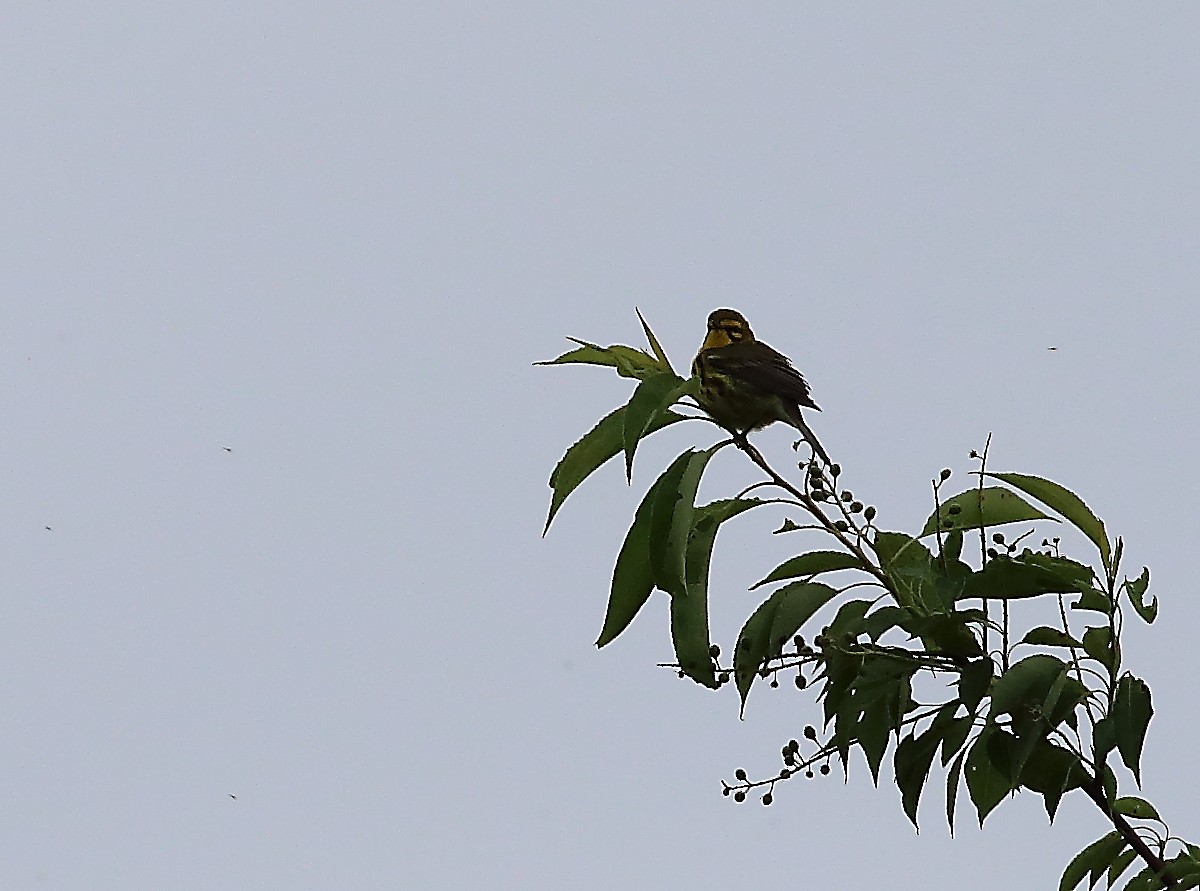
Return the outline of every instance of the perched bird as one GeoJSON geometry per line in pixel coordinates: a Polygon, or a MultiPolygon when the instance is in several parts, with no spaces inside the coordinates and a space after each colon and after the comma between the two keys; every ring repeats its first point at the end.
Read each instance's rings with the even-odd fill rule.
{"type": "Polygon", "coordinates": [[[802,417],[800,407],[821,410],[811,399],[809,386],[787,357],[755,338],[747,321],[738,311],[719,308],[710,314],[707,325],[707,335],[693,362],[692,374],[700,380],[699,404],[712,418],[732,432],[741,434],[760,429],[776,421],[781,421],[799,430],[819,458],[828,466],[832,461],[802,417]]]}

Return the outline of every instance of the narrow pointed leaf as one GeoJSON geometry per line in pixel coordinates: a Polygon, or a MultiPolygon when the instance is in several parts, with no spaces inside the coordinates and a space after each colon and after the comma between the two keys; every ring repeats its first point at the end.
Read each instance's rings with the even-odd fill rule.
{"type": "Polygon", "coordinates": [[[665,352],[638,308],[635,307],[635,311],[641,323],[650,346],[654,354],[657,358],[663,370],[673,373],[675,372],[665,352]]]}
{"type": "Polygon", "coordinates": [[[954,831],[954,819],[956,807],[957,794],[959,788],[964,761],[968,753],[968,749],[962,749],[954,760],[950,768],[947,772],[946,789],[946,813],[950,832],[953,837],[954,831]]]}
{"type": "Polygon", "coordinates": [[[1060,514],[1084,533],[1097,547],[1103,563],[1106,568],[1110,565],[1110,545],[1103,523],[1076,494],[1055,482],[1036,476],[1014,473],[988,473],[987,476],[1000,480],[1024,492],[1060,514]]]}
{"type": "Polygon", "coordinates": [[[1094,627],[1086,630],[1083,635],[1083,647],[1087,655],[1099,662],[1113,673],[1117,667],[1116,660],[1116,653],[1113,644],[1111,629],[1107,627],[1094,627]]]}
{"type": "Polygon", "coordinates": [[[983,658],[972,662],[963,668],[960,674],[958,686],[960,699],[969,711],[974,713],[983,697],[987,694],[992,684],[995,666],[990,658],[983,658]]]}
{"type": "Polygon", "coordinates": [[[919,829],[917,814],[920,796],[927,780],[933,759],[942,740],[946,725],[935,720],[920,736],[908,736],[897,745],[893,761],[895,780],[901,792],[903,809],[915,828],[919,829]]]}
{"type": "Polygon", "coordinates": [[[1120,853],[1112,862],[1109,867],[1106,878],[1107,885],[1110,889],[1114,886],[1117,880],[1137,857],[1137,853],[1131,847],[1120,853]]]}
{"type": "Polygon", "coordinates": [[[1112,708],[1111,717],[1118,750],[1124,764],[1131,770],[1140,788],[1140,758],[1148,725],[1153,713],[1150,690],[1143,680],[1127,674],[1118,681],[1116,697],[1112,708]]]}
{"type": "Polygon", "coordinates": [[[586,364],[615,368],[622,377],[641,379],[664,371],[657,358],[635,348],[623,345],[615,345],[604,347],[571,337],[566,339],[581,345],[578,349],[572,350],[551,360],[536,362],[535,365],[586,364]]]}
{"type": "Polygon", "coordinates": [[[1006,748],[1012,738],[1002,730],[990,727],[978,736],[969,750],[965,767],[966,781],[971,800],[975,804],[980,825],[1012,789],[1012,783],[1006,773],[1006,765],[1004,758],[1006,748]]]}
{"type": "Polygon", "coordinates": [[[781,638],[785,644],[813,614],[836,595],[836,591],[825,584],[810,582],[794,582],[780,588],[758,607],[745,624],[740,632],[734,655],[735,678],[743,710],[750,687],[762,663],[782,651],[781,638]]]}
{"type": "Polygon", "coordinates": [[[941,762],[943,766],[947,765],[962,749],[973,726],[973,719],[968,716],[961,716],[952,719],[945,730],[942,742],[941,762]]]}
{"type": "Polygon", "coordinates": [[[677,393],[683,381],[672,373],[660,373],[645,378],[639,384],[626,407],[623,425],[623,441],[626,463],[627,479],[631,479],[632,465],[635,451],[640,441],[652,428],[654,421],[678,399],[677,393]]]}
{"type": "Polygon", "coordinates": [[[1075,593],[1090,590],[1093,570],[1083,564],[1065,558],[1027,553],[1014,558],[1002,557],[992,560],[981,570],[973,573],[967,578],[961,594],[962,599],[979,598],[1013,600],[1039,596],[1045,594],[1075,593]]]}
{"type": "Polygon", "coordinates": [[[997,527],[1011,523],[1041,520],[1056,520],[1034,507],[1010,490],[1000,487],[985,487],[981,492],[978,488],[966,490],[942,503],[940,509],[928,517],[919,538],[935,534],[940,528],[943,532],[971,530],[983,527],[997,527]],[[959,510],[955,513],[949,510],[953,507],[959,510]]]}
{"type": "Polygon", "coordinates": [[[1073,858],[1066,868],[1060,880],[1059,891],[1072,891],[1098,864],[1103,869],[1107,869],[1124,846],[1124,841],[1118,832],[1112,831],[1086,847],[1073,858]]]}
{"type": "Polygon", "coordinates": [[[653,525],[656,535],[651,544],[660,548],[658,555],[652,550],[651,559],[656,571],[656,584],[673,596],[684,596],[686,592],[686,552],[695,517],[695,498],[700,481],[707,463],[721,446],[715,446],[704,451],[691,452],[680,473],[676,491],[663,490],[656,501],[653,525]],[[665,530],[665,538],[658,537],[665,530]]]}
{"type": "Polygon", "coordinates": [[[1052,647],[1071,647],[1080,648],[1084,645],[1080,641],[1058,629],[1047,626],[1038,626],[1027,633],[1020,643],[1052,647]]]}
{"type": "MultiPolygon", "coordinates": [[[[570,494],[593,472],[622,450],[625,406],[621,406],[609,414],[583,437],[569,448],[552,473],[549,483],[553,490],[552,501],[543,534],[547,531],[555,515],[570,494]]],[[[661,413],[651,424],[645,435],[684,419],[684,415],[668,410],[661,413]]]]}
{"type": "Polygon", "coordinates": [[[654,587],[654,572],[650,557],[651,522],[654,506],[664,485],[669,485],[673,465],[650,487],[638,508],[617,560],[613,575],[609,600],[604,624],[596,646],[602,648],[623,632],[647,601],[654,587]]]}
{"type": "Polygon", "coordinates": [[[696,509],[694,526],[688,541],[685,572],[686,580],[686,595],[673,597],[671,601],[671,632],[678,664],[689,677],[706,686],[713,688],[717,686],[710,653],[711,642],[709,628],[708,603],[708,583],[711,558],[716,536],[722,522],[765,502],[755,499],[729,499],[715,502],[696,509]]]}
{"type": "Polygon", "coordinates": [[[813,551],[791,558],[778,566],[766,577],[752,586],[752,590],[773,582],[794,578],[811,577],[822,573],[860,567],[860,561],[851,554],[834,551],[813,551]]]}
{"type": "Polygon", "coordinates": [[[656,586],[667,593],[674,594],[682,593],[684,587],[686,531],[681,544],[677,531],[677,513],[686,514],[689,525],[691,521],[690,510],[683,510],[681,506],[684,499],[682,491],[684,475],[693,461],[700,453],[688,448],[676,458],[655,484],[656,491],[650,523],[649,556],[656,586]]]}

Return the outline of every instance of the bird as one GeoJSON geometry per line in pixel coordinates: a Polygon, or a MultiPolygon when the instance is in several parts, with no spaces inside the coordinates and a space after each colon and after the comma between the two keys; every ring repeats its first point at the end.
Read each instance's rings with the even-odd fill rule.
{"type": "Polygon", "coordinates": [[[809,385],[787,357],[756,338],[744,316],[733,309],[717,309],[708,316],[706,336],[692,364],[692,373],[699,381],[698,404],[718,423],[736,435],[742,435],[780,421],[796,428],[825,465],[832,465],[830,458],[802,417],[800,406],[819,411],[819,407],[811,398],[809,385]]]}

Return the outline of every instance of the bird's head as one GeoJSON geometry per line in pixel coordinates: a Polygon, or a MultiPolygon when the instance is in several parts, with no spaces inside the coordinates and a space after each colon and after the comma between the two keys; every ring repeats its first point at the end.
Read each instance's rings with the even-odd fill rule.
{"type": "Polygon", "coordinates": [[[701,349],[712,349],[724,347],[730,344],[745,341],[749,342],[754,340],[754,335],[746,319],[737,311],[730,309],[718,309],[711,313],[708,318],[706,338],[701,349]]]}

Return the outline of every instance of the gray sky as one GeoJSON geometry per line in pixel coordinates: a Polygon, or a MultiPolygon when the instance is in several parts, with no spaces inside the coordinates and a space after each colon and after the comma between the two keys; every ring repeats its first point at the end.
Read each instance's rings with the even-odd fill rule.
{"type": "MultiPolygon", "coordinates": [[[[714,695],[653,666],[670,655],[662,594],[613,647],[595,651],[613,561],[642,490],[679,449],[712,441],[699,424],[664,432],[640,451],[632,489],[611,466],[574,495],[543,542],[548,474],[564,449],[630,390],[605,370],[531,368],[567,348],[563,335],[639,344],[638,305],[681,368],[691,359],[710,309],[733,305],[806,373],[825,412],[811,421],[886,528],[913,529],[930,512],[929,478],[949,465],[966,481],[967,453],[993,431],[993,467],[1043,474],[1076,489],[1126,542],[1130,569],[1150,564],[1163,618],[1148,632],[1131,624],[1125,662],[1153,686],[1157,709],[1145,755],[1146,792],[1180,835],[1200,837],[1191,635],[1200,611],[1189,589],[1194,471],[1200,128],[1195,5],[929,5],[821,11],[776,4],[433,4],[419,12],[375,4],[125,4],[13,3],[0,17],[5,298],[0,313],[0,446],[5,594],[0,616],[1,877],[6,888],[726,888],[737,882],[814,887],[1051,887],[1073,853],[1106,830],[1094,808],[1069,796],[1052,831],[1031,795],[1003,805],[979,832],[964,791],[956,839],[945,833],[940,776],[926,789],[919,837],[904,818],[888,768],[877,792],[859,761],[850,777],[781,786],[772,808],[721,799],[718,778],[777,771],[779,747],[819,713],[809,697],[757,689],[741,722],[732,690],[714,695]]],[[[714,635],[726,648],[759,598],[745,589],[801,543],[766,536],[780,518],[748,516],[721,532],[713,578],[714,635]]],[[[719,498],[755,479],[743,460],[722,454],[703,491],[719,498]]],[[[766,431],[762,447],[787,455],[787,433],[766,431]]]]}

